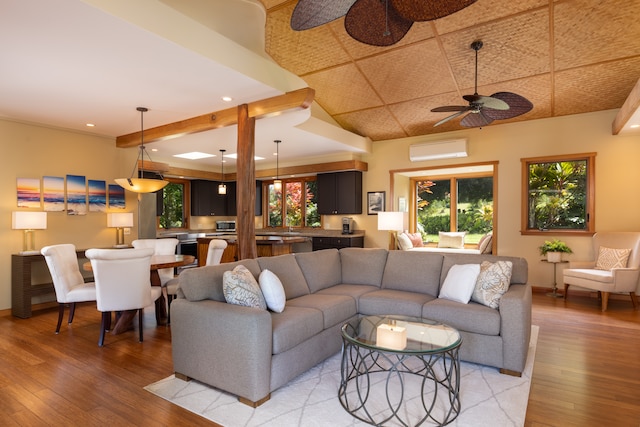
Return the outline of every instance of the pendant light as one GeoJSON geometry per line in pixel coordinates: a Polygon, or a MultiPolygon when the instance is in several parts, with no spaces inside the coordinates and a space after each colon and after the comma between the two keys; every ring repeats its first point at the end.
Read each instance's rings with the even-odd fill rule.
{"type": "Polygon", "coordinates": [[[282,182],[279,178],[279,145],[281,142],[281,140],[273,140],[276,145],[276,178],[273,183],[274,187],[275,190],[280,191],[282,188],[282,182]]]}
{"type": "Polygon", "coordinates": [[[139,173],[140,178],[134,178],[134,175],[138,161],[137,157],[130,178],[121,178],[115,179],[116,183],[125,189],[137,193],[151,193],[160,190],[166,186],[169,182],[163,179],[156,179],[144,178],[144,158],[145,152],[150,161],[150,157],[146,151],[144,144],[144,129],[143,114],[149,110],[144,107],[138,107],[135,109],[141,113],[141,136],[140,153],[139,157],[141,161],[139,173]]]}
{"type": "Polygon", "coordinates": [[[220,149],[221,155],[222,175],[222,180],[223,182],[220,183],[218,187],[218,194],[222,195],[226,195],[226,190],[227,190],[226,186],[224,182],[224,156],[225,149],[220,149]]]}

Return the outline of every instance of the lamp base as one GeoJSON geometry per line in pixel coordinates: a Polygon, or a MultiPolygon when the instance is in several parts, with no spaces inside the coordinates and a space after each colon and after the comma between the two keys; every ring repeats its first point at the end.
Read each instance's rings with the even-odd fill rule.
{"type": "Polygon", "coordinates": [[[122,248],[129,248],[130,246],[126,244],[117,244],[112,247],[117,248],[119,249],[122,248]]]}

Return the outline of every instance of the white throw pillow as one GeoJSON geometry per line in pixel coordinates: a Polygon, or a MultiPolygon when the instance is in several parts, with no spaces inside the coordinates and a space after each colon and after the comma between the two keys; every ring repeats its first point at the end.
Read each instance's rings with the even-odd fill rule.
{"type": "Polygon", "coordinates": [[[274,312],[280,313],[285,309],[286,297],[283,285],[279,279],[274,273],[267,269],[265,269],[260,273],[259,280],[259,285],[265,299],[267,307],[274,312]]]}
{"type": "Polygon", "coordinates": [[[438,297],[467,304],[469,301],[476,285],[476,281],[480,273],[480,264],[467,264],[459,265],[457,264],[452,266],[448,272],[441,289],[438,297]]]}
{"type": "Polygon", "coordinates": [[[413,245],[411,241],[408,236],[404,233],[398,233],[397,235],[398,243],[400,247],[401,250],[408,250],[413,248],[413,245]]]}
{"type": "Polygon", "coordinates": [[[438,248],[449,248],[464,249],[464,239],[466,232],[439,232],[439,237],[438,248]]]}
{"type": "Polygon", "coordinates": [[[223,293],[227,303],[250,307],[258,308],[266,310],[267,306],[259,285],[252,273],[247,268],[242,265],[238,265],[232,270],[223,272],[223,293]]]}

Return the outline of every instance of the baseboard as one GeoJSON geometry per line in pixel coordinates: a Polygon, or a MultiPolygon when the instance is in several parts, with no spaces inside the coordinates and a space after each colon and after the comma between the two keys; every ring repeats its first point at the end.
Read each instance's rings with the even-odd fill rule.
{"type": "MultiPolygon", "coordinates": [[[[581,289],[575,289],[574,287],[570,287],[569,290],[571,296],[578,296],[587,297],[595,299],[598,299],[598,291],[593,291],[581,289]]],[[[629,293],[611,293],[609,299],[624,300],[629,300],[629,293]]],[[[548,293],[552,291],[551,287],[532,286],[532,292],[537,293],[548,293]]],[[[563,295],[564,291],[564,286],[560,287],[559,285],[558,290],[559,294],[563,295]]]]}

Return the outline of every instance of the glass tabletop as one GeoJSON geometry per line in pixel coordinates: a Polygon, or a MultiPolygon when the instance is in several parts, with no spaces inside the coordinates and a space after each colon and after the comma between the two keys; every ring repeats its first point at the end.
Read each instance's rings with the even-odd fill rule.
{"type": "Polygon", "coordinates": [[[359,346],[387,351],[391,351],[407,353],[436,353],[453,349],[461,344],[461,336],[456,329],[444,324],[427,319],[405,316],[391,315],[383,316],[364,316],[346,323],[342,328],[342,334],[345,339],[359,346]]]}

